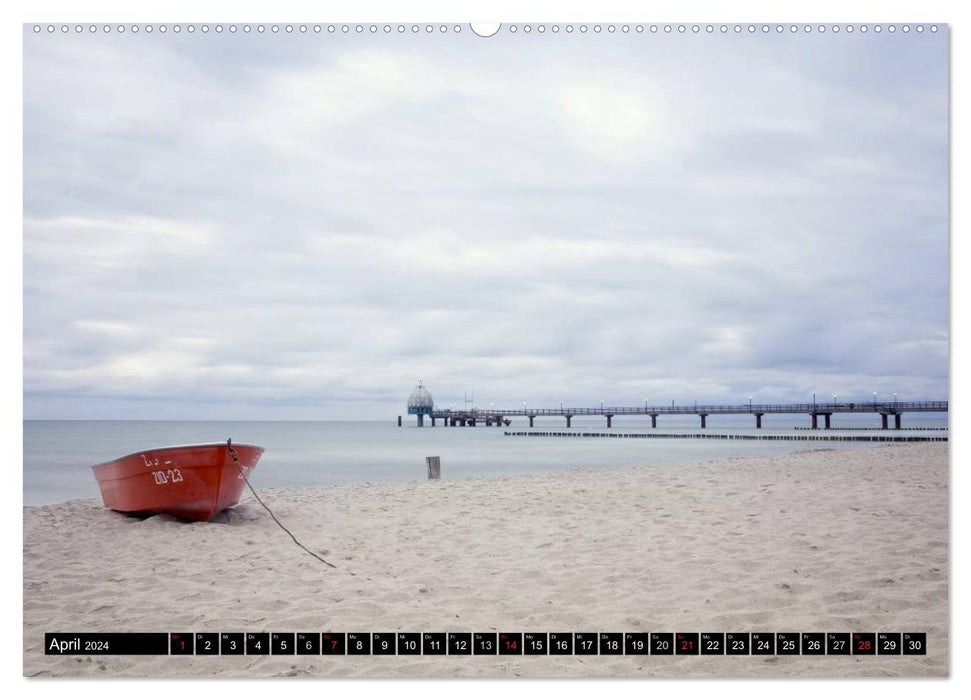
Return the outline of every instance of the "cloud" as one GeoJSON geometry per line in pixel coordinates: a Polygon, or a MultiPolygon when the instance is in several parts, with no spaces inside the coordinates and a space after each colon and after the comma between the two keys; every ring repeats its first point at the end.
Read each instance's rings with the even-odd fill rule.
{"type": "Polygon", "coordinates": [[[612,161],[637,161],[645,157],[658,158],[670,155],[672,135],[661,117],[670,110],[661,94],[647,94],[643,87],[623,87],[594,83],[579,83],[562,86],[557,95],[558,112],[566,134],[576,147],[612,161]]]}
{"type": "Polygon", "coordinates": [[[791,400],[818,392],[905,392],[935,399],[947,395],[947,64],[941,37],[876,38],[682,37],[674,43],[619,36],[606,43],[562,36],[555,43],[451,36],[425,42],[381,36],[243,43],[244,37],[52,36],[25,35],[24,270],[24,403],[27,417],[380,418],[395,414],[419,376],[444,403],[470,389],[490,402],[640,403],[644,397],[791,400]]]}

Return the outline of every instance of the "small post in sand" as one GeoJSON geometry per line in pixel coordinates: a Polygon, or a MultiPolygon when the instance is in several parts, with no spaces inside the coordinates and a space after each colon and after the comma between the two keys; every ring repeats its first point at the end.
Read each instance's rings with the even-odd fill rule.
{"type": "Polygon", "coordinates": [[[441,471],[440,466],[440,456],[430,456],[426,458],[428,477],[429,480],[440,480],[440,475],[441,471]]]}

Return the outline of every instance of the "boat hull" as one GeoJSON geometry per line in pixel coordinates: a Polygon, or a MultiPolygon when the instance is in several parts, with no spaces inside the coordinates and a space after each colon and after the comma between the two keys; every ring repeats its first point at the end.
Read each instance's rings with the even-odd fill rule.
{"type": "Polygon", "coordinates": [[[106,507],[114,510],[136,515],[167,514],[187,520],[208,521],[217,513],[237,503],[248,478],[263,452],[263,448],[254,445],[232,444],[239,466],[234,461],[227,443],[156,448],[136,453],[92,467],[106,507]]]}

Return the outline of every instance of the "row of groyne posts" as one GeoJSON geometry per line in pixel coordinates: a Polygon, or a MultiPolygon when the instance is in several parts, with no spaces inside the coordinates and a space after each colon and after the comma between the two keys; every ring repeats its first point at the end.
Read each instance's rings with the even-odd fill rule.
{"type": "MultiPolygon", "coordinates": [[[[819,418],[823,419],[825,429],[831,429],[831,417],[835,414],[880,414],[882,430],[889,429],[889,421],[893,416],[894,429],[901,430],[901,418],[904,413],[948,413],[948,401],[905,401],[880,402],[865,402],[766,404],[663,406],[539,409],[524,408],[520,409],[436,409],[430,406],[417,409],[409,405],[409,413],[417,416],[417,426],[424,426],[424,416],[429,416],[433,427],[440,421],[443,426],[509,426],[513,417],[521,416],[528,419],[530,428],[534,427],[534,420],[538,417],[556,416],[565,418],[567,428],[571,427],[572,418],[576,416],[603,416],[606,420],[606,427],[611,429],[613,417],[642,415],[651,419],[651,428],[657,429],[657,420],[660,416],[681,415],[695,415],[699,417],[701,429],[706,428],[708,415],[729,415],[748,414],[754,416],[756,429],[762,429],[762,417],[767,414],[808,414],[811,419],[811,429],[820,429],[819,418]]],[[[402,426],[402,416],[398,415],[398,426],[402,426]]]]}
{"type": "Polygon", "coordinates": [[[617,432],[605,433],[597,432],[519,431],[504,431],[505,436],[551,437],[610,438],[643,438],[688,439],[744,440],[813,441],[868,442],[947,442],[949,437],[937,435],[930,436],[896,435],[853,435],[813,434],[809,433],[793,435],[789,434],[697,433],[623,433],[617,432]]]}

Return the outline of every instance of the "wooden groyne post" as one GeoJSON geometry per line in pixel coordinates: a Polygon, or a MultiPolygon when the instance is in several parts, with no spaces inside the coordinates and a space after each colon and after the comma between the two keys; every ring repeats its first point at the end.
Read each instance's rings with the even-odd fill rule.
{"type": "Polygon", "coordinates": [[[440,456],[428,456],[426,459],[428,478],[430,480],[440,480],[441,469],[440,468],[440,456]]]}

